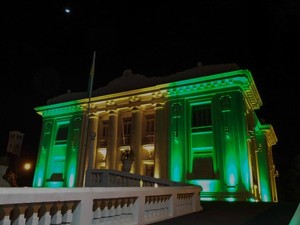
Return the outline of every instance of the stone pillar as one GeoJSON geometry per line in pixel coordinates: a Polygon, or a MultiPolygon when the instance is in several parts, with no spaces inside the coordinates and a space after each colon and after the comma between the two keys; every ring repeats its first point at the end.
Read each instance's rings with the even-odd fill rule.
{"type": "Polygon", "coordinates": [[[91,114],[89,118],[89,129],[88,144],[89,142],[88,149],[89,154],[88,159],[88,167],[89,169],[93,169],[95,166],[95,158],[97,149],[97,145],[98,127],[98,115],[96,114],[91,114]]]}
{"type": "Polygon", "coordinates": [[[117,143],[118,137],[118,113],[114,111],[110,111],[109,114],[108,134],[107,154],[106,157],[106,169],[117,169],[116,160],[117,147],[118,147],[117,143]]]}
{"type": "Polygon", "coordinates": [[[167,131],[168,121],[166,117],[165,116],[165,112],[164,108],[162,104],[157,104],[155,107],[155,138],[154,159],[154,177],[157,178],[161,178],[166,179],[167,177],[168,162],[167,161],[167,131]]]}
{"type": "Polygon", "coordinates": [[[132,124],[131,143],[131,149],[133,150],[134,154],[134,165],[133,163],[134,168],[133,171],[138,174],[141,174],[141,176],[143,172],[143,168],[141,164],[141,154],[142,134],[142,113],[141,109],[137,107],[133,107],[132,112],[132,124]]]}

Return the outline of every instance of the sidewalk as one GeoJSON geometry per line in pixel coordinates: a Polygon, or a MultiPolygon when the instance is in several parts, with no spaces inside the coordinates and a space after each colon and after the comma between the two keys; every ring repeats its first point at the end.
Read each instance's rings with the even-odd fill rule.
{"type": "MultiPolygon", "coordinates": [[[[260,203],[242,202],[201,202],[203,209],[202,211],[195,213],[179,217],[164,221],[153,223],[153,225],[228,225],[289,225],[291,220],[294,215],[299,204],[298,202],[267,203],[259,202],[260,203]]],[[[300,225],[300,217],[297,223],[290,225],[300,225]]]]}

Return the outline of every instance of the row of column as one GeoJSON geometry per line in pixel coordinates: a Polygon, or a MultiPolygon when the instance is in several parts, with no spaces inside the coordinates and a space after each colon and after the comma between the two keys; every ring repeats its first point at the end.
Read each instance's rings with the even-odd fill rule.
{"type": "MultiPolygon", "coordinates": [[[[154,177],[161,178],[167,178],[167,137],[166,114],[163,105],[156,105],[155,110],[155,133],[154,168],[154,177]]],[[[120,113],[116,110],[109,112],[108,119],[108,131],[107,148],[105,166],[106,164],[106,169],[118,169],[118,163],[120,159],[118,138],[120,133],[118,129],[123,129],[120,125],[123,119],[120,113]]],[[[141,155],[143,127],[143,110],[139,107],[132,107],[131,138],[131,148],[134,152],[135,157],[134,164],[134,172],[143,175],[143,165],[141,155]]],[[[89,120],[89,134],[90,132],[88,143],[88,168],[90,169],[94,168],[96,156],[98,134],[99,118],[99,114],[95,113],[90,115],[89,120]]]]}

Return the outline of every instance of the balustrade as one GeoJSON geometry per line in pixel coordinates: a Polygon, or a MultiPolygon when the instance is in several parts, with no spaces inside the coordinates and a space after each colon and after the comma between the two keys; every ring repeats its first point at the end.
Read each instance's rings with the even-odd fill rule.
{"type": "Polygon", "coordinates": [[[113,187],[59,188],[0,188],[0,225],[93,225],[148,224],[185,214],[196,212],[201,210],[200,199],[200,194],[201,188],[193,186],[182,186],[178,187],[113,187]]]}

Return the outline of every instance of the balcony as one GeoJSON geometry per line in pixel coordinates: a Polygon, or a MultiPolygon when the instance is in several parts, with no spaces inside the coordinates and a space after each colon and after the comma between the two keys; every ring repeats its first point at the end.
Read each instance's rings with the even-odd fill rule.
{"type": "Polygon", "coordinates": [[[142,143],[143,145],[147,145],[154,144],[154,138],[155,138],[154,134],[150,134],[152,135],[147,135],[143,138],[142,143]]]}

